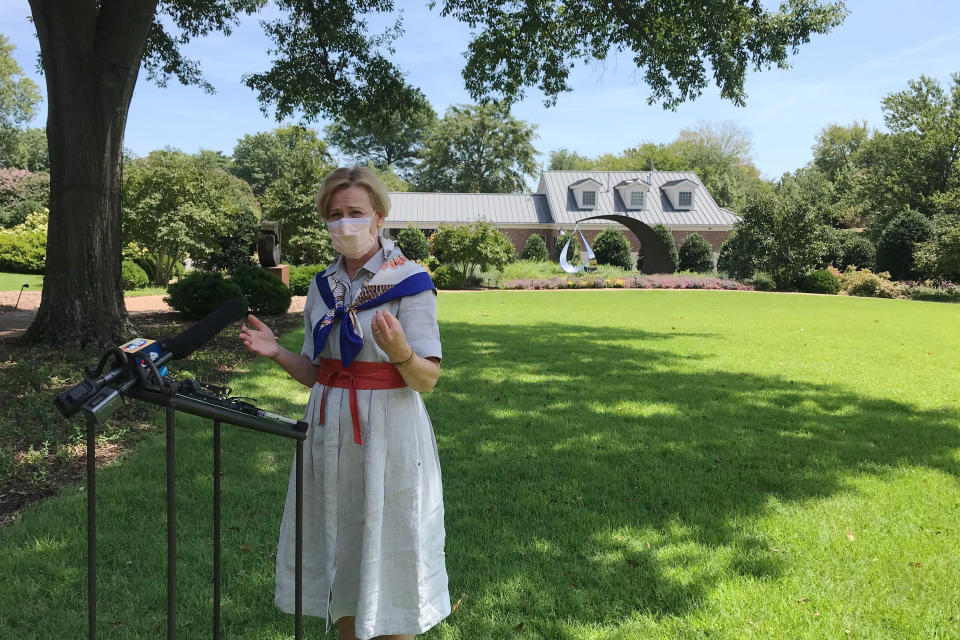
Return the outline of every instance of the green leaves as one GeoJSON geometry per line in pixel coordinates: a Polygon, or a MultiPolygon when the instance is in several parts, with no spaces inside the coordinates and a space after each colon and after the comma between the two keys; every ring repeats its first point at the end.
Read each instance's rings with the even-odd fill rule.
{"type": "Polygon", "coordinates": [[[507,104],[492,103],[480,105],[457,105],[449,107],[443,118],[432,130],[424,145],[421,164],[413,176],[419,190],[468,193],[502,193],[519,192],[526,189],[525,177],[535,175],[537,167],[532,140],[536,137],[535,126],[511,117],[507,104]]]}

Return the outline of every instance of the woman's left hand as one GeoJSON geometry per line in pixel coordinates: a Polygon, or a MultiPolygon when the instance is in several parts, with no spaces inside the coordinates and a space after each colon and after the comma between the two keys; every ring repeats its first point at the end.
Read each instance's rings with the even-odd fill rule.
{"type": "Polygon", "coordinates": [[[388,311],[384,310],[377,310],[372,320],[371,325],[374,339],[377,344],[387,355],[392,362],[400,362],[408,358],[413,351],[408,344],[402,326],[397,318],[388,311]]]}

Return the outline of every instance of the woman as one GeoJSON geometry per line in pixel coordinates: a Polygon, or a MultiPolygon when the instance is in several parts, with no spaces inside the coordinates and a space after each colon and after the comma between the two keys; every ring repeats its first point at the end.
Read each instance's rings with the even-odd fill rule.
{"type": "MultiPolygon", "coordinates": [[[[325,178],[315,201],[340,257],[311,283],[306,303],[304,347],[298,355],[279,346],[269,328],[251,314],[239,337],[249,351],[272,359],[296,380],[313,389],[304,415],[310,426],[304,449],[304,612],[336,622],[340,639],[405,638],[424,632],[449,614],[450,606],[444,557],[444,512],[436,441],[420,393],[431,391],[440,374],[441,347],[436,319],[436,292],[425,269],[404,257],[391,241],[377,235],[390,208],[386,187],[368,168],[340,168],[325,178]]],[[[294,612],[294,476],[291,472],[277,555],[275,604],[286,613],[294,612]]]]}

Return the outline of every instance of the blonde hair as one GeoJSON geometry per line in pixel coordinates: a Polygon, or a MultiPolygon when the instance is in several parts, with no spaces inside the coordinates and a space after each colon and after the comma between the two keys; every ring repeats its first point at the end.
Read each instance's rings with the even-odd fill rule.
{"type": "Polygon", "coordinates": [[[382,211],[384,218],[389,214],[390,204],[387,187],[372,170],[366,167],[355,167],[351,168],[338,168],[324,178],[315,199],[315,206],[321,218],[326,220],[329,203],[334,193],[342,189],[355,185],[363,186],[368,192],[370,200],[375,212],[382,211]]]}

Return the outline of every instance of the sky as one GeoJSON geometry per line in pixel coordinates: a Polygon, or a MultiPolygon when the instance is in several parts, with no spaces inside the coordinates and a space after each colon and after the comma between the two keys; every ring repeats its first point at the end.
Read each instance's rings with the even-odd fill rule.
{"type": "MultiPolygon", "coordinates": [[[[669,143],[683,130],[706,123],[731,122],[748,131],[752,139],[752,160],[766,178],[775,178],[808,164],[817,134],[827,125],[866,121],[869,126],[883,130],[882,99],[922,74],[937,79],[945,89],[951,84],[951,73],[960,72],[960,3],[955,0],[848,0],[849,15],[843,24],[825,36],[816,36],[790,59],[791,68],[751,72],[746,79],[747,105],[742,108],[720,98],[717,88],[708,88],[701,97],[672,111],[647,103],[648,92],[628,54],[589,65],[580,63],[572,75],[572,92],[561,95],[554,107],[546,107],[536,90],[512,109],[514,116],[537,126],[536,146],[541,164],[548,164],[549,152],[563,147],[589,157],[618,152],[644,142],[669,143]]],[[[268,69],[270,44],[258,24],[268,13],[244,19],[230,37],[217,34],[193,42],[184,48],[186,56],[199,60],[205,76],[217,89],[214,95],[170,81],[167,88],[156,87],[141,75],[129,111],[124,145],[138,155],[169,146],[192,152],[207,148],[230,154],[239,137],[279,126],[272,113],[263,114],[254,92],[241,83],[243,74],[268,69]]],[[[470,103],[461,75],[470,28],[427,8],[425,1],[395,0],[402,13],[404,34],[395,44],[394,61],[423,92],[439,114],[452,104],[470,103]]],[[[43,78],[37,71],[38,47],[27,0],[6,0],[0,4],[0,30],[17,48],[13,54],[26,74],[45,90],[43,78]]],[[[45,100],[32,126],[43,126],[46,116],[45,100]]],[[[324,120],[307,124],[322,132],[324,120]]]]}

